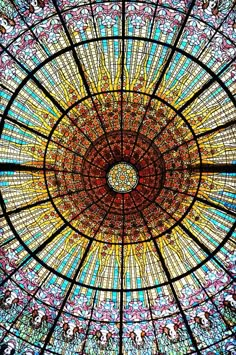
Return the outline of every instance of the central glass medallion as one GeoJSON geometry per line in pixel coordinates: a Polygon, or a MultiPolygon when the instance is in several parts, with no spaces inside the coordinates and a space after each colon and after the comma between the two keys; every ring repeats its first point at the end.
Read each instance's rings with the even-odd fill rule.
{"type": "Polygon", "coordinates": [[[128,163],[124,162],[119,162],[112,166],[109,171],[107,175],[107,181],[110,188],[114,191],[118,193],[128,193],[132,191],[137,185],[139,180],[137,171],[134,166],[128,163]]]}

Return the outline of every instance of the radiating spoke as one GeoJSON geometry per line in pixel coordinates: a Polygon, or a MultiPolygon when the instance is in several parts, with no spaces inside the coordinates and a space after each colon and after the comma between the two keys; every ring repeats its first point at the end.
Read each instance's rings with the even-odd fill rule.
{"type": "MultiPolygon", "coordinates": [[[[47,347],[48,343],[49,343],[55,328],[62,313],[67,301],[71,294],[73,288],[76,282],[76,280],[82,268],[92,246],[93,240],[92,238],[88,243],[88,244],[80,261],[73,278],[72,280],[69,288],[56,317],[53,324],[48,333],[45,340],[44,345],[40,354],[44,354],[44,352],[47,347]]],[[[102,220],[98,226],[93,238],[95,238],[101,227],[113,204],[115,197],[107,210],[105,217],[102,220]]]]}
{"type": "Polygon", "coordinates": [[[134,199],[132,198],[137,210],[139,212],[142,219],[151,237],[151,239],[154,245],[161,264],[166,276],[173,295],[176,303],[178,306],[179,310],[189,334],[191,340],[193,345],[196,350],[197,354],[201,354],[198,348],[197,343],[192,330],[188,322],[186,315],[183,310],[182,306],[179,300],[178,296],[174,287],[171,280],[171,276],[169,270],[167,266],[164,258],[162,254],[155,238],[154,237],[145,217],[144,216],[142,212],[137,206],[134,199]]]}
{"type": "MultiPolygon", "coordinates": [[[[168,58],[166,59],[164,67],[156,84],[155,85],[153,92],[150,98],[146,107],[145,112],[137,130],[138,135],[142,127],[148,111],[150,107],[151,103],[157,92],[163,79],[176,52],[176,49],[178,45],[180,39],[185,28],[185,26],[189,18],[193,8],[195,4],[195,0],[192,0],[189,6],[187,14],[186,14],[179,30],[169,54],[168,58]]],[[[134,147],[130,155],[132,156],[134,151],[134,147]]],[[[135,146],[137,142],[137,140],[134,145],[135,146]]]]}
{"type": "MultiPolygon", "coordinates": [[[[22,171],[29,172],[38,172],[43,174],[46,172],[50,172],[67,174],[71,174],[80,175],[86,177],[96,178],[100,178],[100,176],[92,175],[85,174],[77,171],[71,170],[73,171],[67,170],[63,170],[52,168],[42,167],[44,166],[39,167],[32,165],[27,165],[15,163],[0,163],[0,170],[3,172],[18,172],[22,171]]],[[[88,162],[92,165],[95,165],[90,162],[88,162]]],[[[99,168],[100,170],[104,170],[100,167],[99,168]]]]}
{"type": "MultiPolygon", "coordinates": [[[[178,222],[178,226],[180,226],[183,231],[199,246],[201,250],[203,250],[208,257],[209,258],[213,258],[216,263],[232,278],[234,278],[231,272],[228,271],[225,267],[213,254],[208,247],[199,240],[183,223],[183,222],[179,220],[179,221],[173,216],[161,205],[155,201],[153,201],[149,199],[139,191],[139,195],[140,194],[144,197],[151,203],[158,207],[162,210],[168,215],[169,215],[171,219],[172,219],[176,222],[178,222]]],[[[236,221],[233,227],[233,231],[236,225],[236,221]]],[[[219,246],[215,249],[218,250],[220,249],[219,246]]]]}
{"type": "Polygon", "coordinates": [[[236,121],[233,110],[236,100],[233,93],[235,50],[233,40],[234,23],[232,3],[221,1],[214,5],[210,1],[183,0],[179,2],[147,1],[68,1],[26,1],[24,5],[12,0],[3,0],[0,16],[1,57],[0,110],[0,134],[2,141],[0,156],[0,271],[3,275],[0,282],[0,313],[4,314],[0,348],[13,339],[20,353],[33,349],[40,354],[105,352],[123,355],[146,352],[162,353],[187,351],[198,355],[211,351],[227,352],[233,329],[228,319],[226,299],[233,294],[236,211],[234,207],[234,178],[236,174],[234,147],[236,121]],[[30,313],[34,307],[47,312],[46,325],[34,330],[30,313]],[[2,305],[7,290],[17,294],[18,301],[8,309],[2,305]],[[209,331],[195,321],[201,311],[209,312],[209,331]],[[178,338],[174,342],[168,331],[171,321],[178,338]],[[62,287],[60,292],[51,299],[52,284],[62,287]],[[70,338],[65,330],[67,324],[75,327],[70,338]],[[37,274],[37,280],[31,280],[31,270],[37,274]],[[11,323],[6,318],[16,311],[11,323]],[[83,305],[76,298],[84,295],[83,305]],[[30,284],[36,285],[31,293],[30,284]]]}
{"type": "MultiPolygon", "coordinates": [[[[205,205],[212,207],[223,212],[231,215],[236,218],[236,213],[232,211],[229,209],[223,207],[219,204],[215,203],[211,200],[204,199],[198,196],[194,195],[191,194],[184,191],[181,191],[177,189],[173,189],[173,188],[166,186],[162,186],[166,189],[170,191],[172,191],[176,193],[191,197],[195,199],[195,200],[200,202],[204,204],[205,205]]],[[[222,202],[223,204],[223,201],[219,201],[219,203],[222,202]]]]}
{"type": "MultiPolygon", "coordinates": [[[[93,166],[97,167],[100,170],[102,170],[101,167],[88,160],[86,157],[77,151],[72,150],[69,146],[66,146],[57,141],[52,138],[50,138],[50,143],[57,145],[63,149],[70,152],[76,156],[80,156],[82,158],[86,161],[93,166]]],[[[6,116],[6,119],[11,122],[22,128],[26,129],[28,131],[33,133],[38,136],[39,136],[47,141],[48,140],[50,136],[47,136],[36,130],[22,123],[18,120],[16,120],[8,116],[6,116]]],[[[91,144],[91,145],[95,145],[94,144],[90,138],[76,125],[77,129],[82,133],[91,144]]],[[[101,156],[100,152],[99,151],[98,154],[99,155],[103,158],[105,157],[101,156]]]]}
{"type": "Polygon", "coordinates": [[[75,50],[73,41],[64,19],[60,11],[56,0],[52,0],[54,6],[59,17],[66,35],[72,49],[72,54],[75,62],[78,68],[79,73],[81,77],[87,93],[91,100],[101,126],[106,138],[107,144],[113,157],[114,157],[114,155],[110,145],[109,138],[108,140],[106,129],[98,111],[98,110],[97,106],[95,102],[88,83],[85,74],[82,63],[80,61],[77,54],[76,50],[75,50]]]}

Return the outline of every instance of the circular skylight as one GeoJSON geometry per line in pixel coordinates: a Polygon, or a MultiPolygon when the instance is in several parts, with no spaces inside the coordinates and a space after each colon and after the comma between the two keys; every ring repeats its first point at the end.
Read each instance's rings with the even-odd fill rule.
{"type": "Polygon", "coordinates": [[[236,309],[234,288],[235,264],[235,229],[236,217],[235,190],[236,159],[235,146],[235,18],[234,1],[199,0],[123,1],[25,0],[10,2],[2,0],[0,15],[0,93],[1,97],[0,150],[0,354],[135,355],[233,354],[235,344],[233,339],[236,309]]]}
{"type": "Polygon", "coordinates": [[[107,175],[107,180],[108,184],[115,192],[122,193],[128,193],[130,192],[137,186],[138,182],[138,174],[134,166],[125,162],[119,162],[117,163],[111,167],[107,175]]]}

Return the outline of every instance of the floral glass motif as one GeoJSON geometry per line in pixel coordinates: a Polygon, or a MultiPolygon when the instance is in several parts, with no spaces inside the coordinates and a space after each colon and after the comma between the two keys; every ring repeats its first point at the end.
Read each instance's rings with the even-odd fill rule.
{"type": "Polygon", "coordinates": [[[130,192],[131,191],[137,186],[138,182],[138,177],[136,169],[131,165],[124,162],[122,162],[114,165],[109,171],[107,175],[107,180],[109,185],[115,192],[126,193],[130,192]]]}
{"type": "Polygon", "coordinates": [[[0,313],[0,354],[31,355],[186,355],[231,355],[235,353],[236,297],[235,291],[236,259],[235,245],[236,207],[235,197],[236,183],[235,123],[236,35],[235,0],[229,0],[116,0],[0,0],[0,313]]]}

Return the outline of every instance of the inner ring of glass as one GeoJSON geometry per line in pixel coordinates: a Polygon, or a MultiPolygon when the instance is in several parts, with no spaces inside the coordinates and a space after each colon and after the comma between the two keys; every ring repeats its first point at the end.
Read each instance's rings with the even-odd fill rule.
{"type": "Polygon", "coordinates": [[[128,193],[132,191],[137,185],[139,180],[138,173],[134,166],[133,165],[126,162],[119,162],[112,166],[107,175],[107,181],[110,188],[114,191],[118,193],[128,193]]]}

